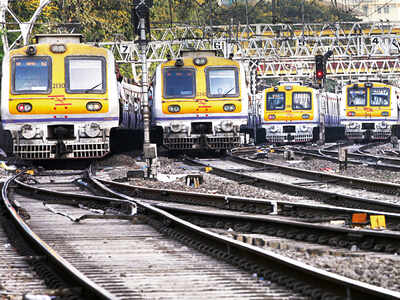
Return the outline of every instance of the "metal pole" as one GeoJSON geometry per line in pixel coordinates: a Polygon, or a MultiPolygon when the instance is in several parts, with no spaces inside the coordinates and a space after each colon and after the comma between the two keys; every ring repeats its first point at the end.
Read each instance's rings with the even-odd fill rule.
{"type": "Polygon", "coordinates": [[[144,144],[150,144],[150,125],[148,96],[147,67],[147,60],[146,53],[147,47],[146,38],[145,23],[145,19],[141,17],[140,22],[140,38],[142,69],[142,97],[143,95],[142,102],[143,109],[144,131],[144,144]]]}
{"type": "Polygon", "coordinates": [[[252,84],[251,89],[251,96],[253,120],[253,129],[254,145],[256,145],[257,141],[257,114],[256,95],[256,79],[257,65],[255,68],[253,64],[251,74],[251,80],[252,84]]]}
{"type": "Polygon", "coordinates": [[[152,152],[156,151],[155,145],[150,145],[150,112],[148,98],[148,82],[147,80],[148,76],[146,51],[147,49],[146,34],[145,23],[145,19],[141,17],[140,20],[140,44],[141,50],[142,72],[142,99],[143,119],[144,139],[144,143],[143,147],[144,157],[146,161],[146,167],[145,177],[150,179],[152,172],[152,159],[156,158],[156,154],[152,152]]]}

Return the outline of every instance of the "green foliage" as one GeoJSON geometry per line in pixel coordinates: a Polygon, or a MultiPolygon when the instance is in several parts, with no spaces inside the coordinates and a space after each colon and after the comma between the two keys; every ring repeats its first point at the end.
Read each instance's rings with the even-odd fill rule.
{"type": "MultiPolygon", "coordinates": [[[[53,0],[44,10],[37,22],[39,25],[35,26],[33,34],[47,32],[70,32],[73,27],[75,32],[82,33],[87,41],[134,40],[134,34],[131,13],[134,0],[53,0]]],[[[154,0],[150,13],[151,27],[169,27],[177,24],[200,25],[216,25],[256,23],[272,23],[272,0],[247,1],[253,5],[246,6],[246,0],[236,0],[231,7],[219,7],[216,0],[154,0]]],[[[312,0],[275,0],[277,21],[281,23],[300,23],[302,19],[302,7],[304,3],[304,22],[322,22],[357,21],[355,17],[350,14],[330,6],[322,5],[320,1],[312,0]]],[[[10,1],[10,7],[23,22],[29,20],[38,6],[40,0],[10,1]]],[[[121,72],[126,74],[130,72],[129,68],[122,68],[121,72]]],[[[8,21],[16,23],[8,14],[8,21]]],[[[2,48],[0,48],[0,55],[2,55],[2,48]]]]}
{"type": "MultiPolygon", "coordinates": [[[[75,32],[81,32],[88,41],[111,41],[118,38],[128,40],[134,39],[131,15],[133,0],[53,0],[45,9],[38,22],[47,26],[35,26],[35,32],[42,32],[70,30],[72,26],[76,26],[75,32]],[[62,23],[78,23],[79,25],[70,25],[62,27],[55,27],[47,24],[60,24],[62,23]]],[[[153,27],[167,27],[176,24],[207,25],[237,24],[272,23],[272,0],[247,1],[255,5],[249,5],[246,9],[246,1],[235,0],[230,7],[219,7],[216,0],[155,0],[150,11],[150,20],[153,27]]],[[[275,0],[277,21],[285,23],[300,23],[302,19],[302,7],[304,3],[304,22],[321,22],[356,21],[355,17],[350,14],[330,6],[319,4],[323,2],[313,0],[275,0]]],[[[29,20],[39,3],[39,0],[11,1],[10,5],[22,21],[29,20]]]]}

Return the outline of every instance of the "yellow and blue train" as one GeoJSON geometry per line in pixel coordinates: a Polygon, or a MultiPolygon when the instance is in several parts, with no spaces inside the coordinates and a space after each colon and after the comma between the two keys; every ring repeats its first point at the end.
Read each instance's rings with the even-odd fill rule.
{"type": "Polygon", "coordinates": [[[322,91],[309,86],[305,86],[300,83],[294,82],[288,82],[265,89],[259,111],[258,129],[262,128],[265,141],[276,144],[297,143],[314,142],[320,140],[331,140],[340,138],[342,130],[339,121],[339,107],[340,97],[335,94],[322,91]]]}
{"type": "Polygon", "coordinates": [[[380,82],[356,82],[344,86],[342,92],[342,99],[340,111],[340,119],[345,128],[345,134],[348,139],[361,141],[364,140],[382,140],[390,138],[392,136],[399,136],[399,105],[400,89],[392,85],[380,82]]]}
{"type": "Polygon", "coordinates": [[[37,43],[12,50],[5,54],[2,67],[1,112],[1,119],[3,134],[2,145],[19,158],[28,159],[96,158],[106,155],[110,150],[110,133],[112,128],[118,127],[119,117],[119,104],[114,60],[112,52],[106,49],[81,43],[81,36],[76,34],[56,35],[37,35],[37,43]]]}
{"type": "Polygon", "coordinates": [[[170,150],[206,149],[213,150],[226,150],[243,145],[245,135],[243,130],[247,127],[248,111],[248,96],[244,68],[240,62],[217,56],[211,51],[182,52],[182,58],[168,61],[159,65],[156,70],[152,82],[152,93],[151,108],[153,136],[158,136],[165,147],[170,150]]]}

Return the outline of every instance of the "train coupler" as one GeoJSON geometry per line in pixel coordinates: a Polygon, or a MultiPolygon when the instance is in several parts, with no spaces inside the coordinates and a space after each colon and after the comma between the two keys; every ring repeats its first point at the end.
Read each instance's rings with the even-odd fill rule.
{"type": "Polygon", "coordinates": [[[72,149],[68,149],[68,148],[63,141],[64,140],[59,139],[57,142],[57,143],[52,151],[53,154],[55,154],[56,158],[63,158],[61,157],[65,154],[72,153],[72,149]]]}

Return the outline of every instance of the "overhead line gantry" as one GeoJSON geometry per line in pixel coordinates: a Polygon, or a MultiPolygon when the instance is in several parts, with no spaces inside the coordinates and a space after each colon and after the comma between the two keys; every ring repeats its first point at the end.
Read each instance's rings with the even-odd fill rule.
{"type": "MultiPolygon", "coordinates": [[[[373,23],[357,22],[346,23],[312,24],[268,24],[209,26],[193,26],[179,25],[163,28],[151,28],[146,51],[146,59],[149,66],[165,61],[169,57],[173,59],[180,57],[180,52],[185,49],[212,50],[220,50],[226,58],[232,55],[234,59],[244,61],[250,70],[256,69],[259,78],[286,78],[290,79],[309,78],[314,77],[315,57],[332,51],[332,55],[326,62],[326,77],[342,80],[360,76],[390,78],[397,77],[400,72],[400,22],[377,22],[373,23]]],[[[10,46],[6,34],[2,34],[4,50],[16,47],[18,40],[27,43],[35,21],[42,10],[52,0],[40,0],[40,4],[33,17],[27,22],[20,22],[17,17],[8,6],[8,0],[0,0],[1,12],[1,25],[4,32],[10,32],[6,26],[6,14],[9,13],[19,27],[13,31],[20,31],[21,35],[10,46]]],[[[115,41],[98,43],[100,45],[111,49],[119,63],[130,63],[134,65],[134,71],[141,65],[143,56],[141,51],[140,44],[136,41],[115,41]]]]}

